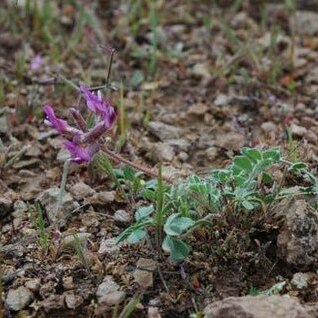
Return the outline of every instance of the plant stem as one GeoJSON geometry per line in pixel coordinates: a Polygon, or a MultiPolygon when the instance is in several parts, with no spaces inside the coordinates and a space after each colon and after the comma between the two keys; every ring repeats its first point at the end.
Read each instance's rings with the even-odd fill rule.
{"type": "MultiPolygon", "coordinates": [[[[120,162],[125,164],[139,171],[143,172],[147,175],[154,178],[158,178],[158,174],[153,170],[149,168],[133,162],[125,158],[109,149],[106,145],[102,145],[101,147],[102,151],[106,153],[112,160],[118,163],[120,162]]],[[[171,178],[163,176],[162,179],[169,184],[173,184],[173,180],[171,178]]]]}
{"type": "MultiPolygon", "coordinates": [[[[65,188],[67,179],[68,169],[69,171],[70,161],[68,160],[66,160],[63,166],[62,180],[61,181],[60,190],[58,200],[57,211],[58,220],[60,219],[61,215],[60,216],[60,211],[62,206],[63,198],[65,194],[65,188]]],[[[58,225],[58,222],[57,223],[58,225]]]]}

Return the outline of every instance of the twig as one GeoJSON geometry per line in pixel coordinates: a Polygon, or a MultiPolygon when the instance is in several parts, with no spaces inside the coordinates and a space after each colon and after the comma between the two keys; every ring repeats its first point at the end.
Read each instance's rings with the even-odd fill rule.
{"type": "MultiPolygon", "coordinates": [[[[123,163],[139,171],[143,172],[147,175],[151,177],[158,178],[158,173],[153,170],[144,166],[140,165],[129,160],[116,153],[109,149],[106,145],[102,145],[101,149],[104,152],[114,161],[118,163],[123,163]]],[[[163,180],[169,184],[173,184],[173,180],[169,177],[163,176],[163,180]]]]}

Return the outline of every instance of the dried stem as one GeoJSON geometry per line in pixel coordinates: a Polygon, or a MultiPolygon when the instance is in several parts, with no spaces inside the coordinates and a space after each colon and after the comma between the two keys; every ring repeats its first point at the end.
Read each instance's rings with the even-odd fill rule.
{"type": "MultiPolygon", "coordinates": [[[[158,178],[158,173],[155,171],[149,168],[130,161],[130,160],[127,159],[109,149],[106,145],[102,145],[101,149],[104,152],[114,161],[118,163],[123,163],[139,171],[143,172],[147,175],[151,177],[158,178]]],[[[173,180],[171,178],[163,176],[164,177],[162,177],[164,181],[170,184],[173,184],[173,180]]]]}

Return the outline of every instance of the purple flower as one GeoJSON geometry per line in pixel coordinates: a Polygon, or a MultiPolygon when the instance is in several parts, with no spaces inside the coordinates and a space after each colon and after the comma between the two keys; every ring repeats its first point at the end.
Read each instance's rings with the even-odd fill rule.
{"type": "Polygon", "coordinates": [[[46,115],[46,119],[44,120],[45,124],[53,128],[59,132],[60,134],[65,135],[67,132],[69,126],[68,125],[67,121],[57,118],[57,116],[55,114],[54,110],[51,105],[47,105],[44,107],[44,111],[46,115]]]}
{"type": "Polygon", "coordinates": [[[84,97],[85,98],[87,107],[92,111],[98,115],[99,115],[100,119],[100,120],[104,121],[107,129],[111,127],[117,116],[117,114],[115,110],[107,99],[103,99],[99,92],[98,96],[94,94],[84,85],[80,85],[80,90],[84,97]]]}
{"type": "Polygon", "coordinates": [[[65,141],[63,144],[68,151],[70,152],[71,156],[71,161],[79,164],[84,162],[88,162],[92,159],[94,155],[99,149],[99,145],[96,143],[90,145],[86,147],[81,146],[74,142],[69,141],[65,141]]]}
{"type": "Polygon", "coordinates": [[[88,109],[95,113],[97,118],[94,127],[88,129],[87,124],[78,109],[72,108],[69,110],[76,124],[77,128],[70,126],[67,121],[57,117],[52,106],[47,105],[43,108],[46,115],[45,123],[56,130],[68,139],[63,143],[65,147],[71,154],[71,161],[78,164],[91,161],[95,153],[99,151],[100,145],[102,135],[109,129],[115,120],[117,115],[116,111],[110,104],[108,100],[102,98],[100,94],[96,95],[91,92],[86,86],[82,85],[80,89],[85,98],[88,109]]]}
{"type": "Polygon", "coordinates": [[[35,71],[39,69],[41,67],[43,60],[40,54],[37,54],[32,60],[30,66],[31,70],[35,71]]]}

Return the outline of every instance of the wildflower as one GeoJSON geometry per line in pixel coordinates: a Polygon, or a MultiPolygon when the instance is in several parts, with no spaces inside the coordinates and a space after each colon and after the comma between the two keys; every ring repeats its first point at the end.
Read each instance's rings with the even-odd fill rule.
{"type": "Polygon", "coordinates": [[[63,142],[64,147],[71,153],[71,162],[78,163],[89,162],[93,157],[96,152],[98,152],[100,147],[99,142],[102,136],[111,126],[115,120],[117,115],[116,111],[110,104],[108,100],[102,98],[100,94],[98,96],[93,94],[86,86],[81,85],[81,91],[84,96],[88,109],[94,112],[97,116],[94,127],[88,129],[87,124],[78,109],[72,108],[69,111],[77,125],[77,128],[70,126],[67,121],[57,117],[52,106],[47,105],[43,108],[46,115],[45,123],[59,132],[63,136],[67,137],[68,140],[63,142]]]}
{"type": "Polygon", "coordinates": [[[81,85],[80,90],[84,97],[86,101],[86,104],[88,108],[99,116],[99,121],[104,121],[107,129],[112,125],[115,120],[117,115],[115,109],[111,106],[109,101],[107,99],[103,99],[99,91],[98,95],[96,95],[91,92],[85,85],[81,85]]]}
{"type": "Polygon", "coordinates": [[[79,130],[68,125],[67,121],[62,119],[58,118],[55,114],[53,107],[49,105],[44,106],[44,111],[46,115],[46,120],[45,118],[44,123],[50,127],[54,128],[59,133],[64,136],[67,135],[75,136],[76,134],[80,134],[79,130]]]}
{"type": "Polygon", "coordinates": [[[31,70],[35,71],[39,69],[41,66],[43,62],[43,60],[40,54],[37,54],[32,60],[30,66],[31,70]]]}
{"type": "Polygon", "coordinates": [[[95,153],[99,151],[99,147],[98,143],[94,143],[89,145],[86,147],[80,145],[75,142],[67,141],[66,140],[63,144],[68,151],[70,152],[71,156],[71,161],[79,164],[85,162],[89,162],[93,157],[95,153]]]}

